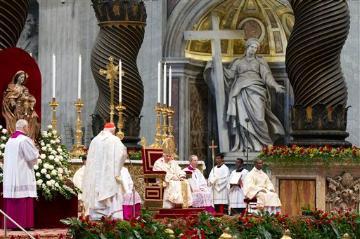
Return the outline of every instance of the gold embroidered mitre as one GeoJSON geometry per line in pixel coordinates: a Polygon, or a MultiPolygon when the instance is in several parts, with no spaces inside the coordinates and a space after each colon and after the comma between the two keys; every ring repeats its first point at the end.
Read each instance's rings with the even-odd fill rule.
{"type": "Polygon", "coordinates": [[[170,137],[166,138],[163,142],[162,146],[163,152],[163,154],[167,155],[171,155],[173,156],[177,155],[174,153],[176,152],[175,143],[173,137],[170,137]]]}

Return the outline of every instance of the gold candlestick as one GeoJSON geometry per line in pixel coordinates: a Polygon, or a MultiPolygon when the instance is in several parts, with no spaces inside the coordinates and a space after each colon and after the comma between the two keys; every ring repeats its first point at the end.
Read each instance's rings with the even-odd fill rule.
{"type": "Polygon", "coordinates": [[[85,147],[82,144],[82,138],[83,134],[82,129],[81,110],[84,104],[83,103],[81,99],[78,99],[75,103],[76,111],[77,115],[76,124],[75,139],[75,143],[71,151],[71,156],[77,158],[79,158],[86,155],[85,147]]]}
{"type": "Polygon", "coordinates": [[[112,122],[113,123],[115,111],[114,113],[114,82],[118,77],[118,72],[119,66],[113,64],[114,59],[111,55],[109,58],[109,64],[106,65],[106,70],[104,69],[100,69],[99,72],[100,75],[105,75],[107,80],[109,81],[110,95],[110,122],[112,122]]]}
{"type": "Polygon", "coordinates": [[[174,130],[173,123],[173,118],[175,111],[173,107],[169,106],[170,107],[167,107],[168,125],[168,135],[169,137],[173,137],[173,128],[174,130]]]}
{"type": "Polygon", "coordinates": [[[123,125],[124,127],[123,112],[126,108],[126,107],[122,105],[122,102],[119,102],[119,104],[116,108],[118,112],[118,124],[117,122],[118,131],[116,135],[120,138],[121,141],[124,138],[123,125]]]}
{"type": "Polygon", "coordinates": [[[50,103],[49,101],[49,106],[53,109],[51,110],[52,112],[52,117],[51,124],[53,129],[56,130],[57,130],[57,124],[56,109],[59,105],[59,103],[57,102],[55,97],[53,97],[51,101],[50,103]]]}
{"type": "Polygon", "coordinates": [[[162,119],[163,117],[162,124],[162,142],[166,139],[168,135],[167,132],[168,134],[167,118],[167,107],[168,106],[164,105],[161,107],[162,119]]]}
{"type": "Polygon", "coordinates": [[[149,147],[154,148],[161,148],[162,139],[161,128],[161,117],[162,107],[161,103],[157,103],[154,109],[156,113],[156,132],[154,140],[154,143],[149,147]]]}

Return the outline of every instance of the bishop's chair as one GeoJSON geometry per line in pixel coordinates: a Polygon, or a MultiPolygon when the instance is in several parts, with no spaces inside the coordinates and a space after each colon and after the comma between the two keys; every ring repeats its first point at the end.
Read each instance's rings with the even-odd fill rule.
{"type": "Polygon", "coordinates": [[[153,171],[153,166],[156,160],[162,157],[163,153],[163,149],[143,147],[141,152],[142,152],[143,169],[145,185],[144,190],[144,207],[150,210],[158,210],[162,208],[163,200],[163,183],[165,176],[166,172],[160,171],[153,171]]]}

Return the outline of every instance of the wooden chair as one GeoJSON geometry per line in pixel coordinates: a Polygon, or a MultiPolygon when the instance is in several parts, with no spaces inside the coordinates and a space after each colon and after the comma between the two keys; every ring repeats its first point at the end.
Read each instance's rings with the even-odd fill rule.
{"type": "Polygon", "coordinates": [[[246,209],[245,213],[250,214],[252,214],[257,212],[257,201],[256,197],[254,197],[251,199],[246,197],[244,200],[244,201],[246,204],[246,209]]]}
{"type": "Polygon", "coordinates": [[[150,210],[158,210],[162,208],[163,200],[163,182],[166,172],[160,171],[153,171],[153,166],[156,160],[162,157],[163,153],[162,149],[150,148],[143,147],[141,152],[142,152],[143,169],[145,185],[144,190],[144,207],[150,210]]]}

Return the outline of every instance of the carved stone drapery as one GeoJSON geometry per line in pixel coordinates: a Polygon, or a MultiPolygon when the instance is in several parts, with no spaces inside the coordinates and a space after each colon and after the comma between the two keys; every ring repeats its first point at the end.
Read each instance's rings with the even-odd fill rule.
{"type": "Polygon", "coordinates": [[[18,40],[23,29],[27,17],[30,0],[0,0],[0,49],[8,48],[11,47],[15,47],[18,40]]]}
{"type": "Polygon", "coordinates": [[[332,178],[327,176],[327,184],[328,182],[326,197],[326,202],[329,206],[329,210],[350,210],[352,211],[357,209],[360,201],[360,178],[355,179],[350,173],[345,172],[341,176],[337,176],[332,178]]]}
{"type": "MultiPolygon", "coordinates": [[[[289,39],[286,55],[286,65],[288,76],[293,88],[295,101],[293,104],[304,108],[309,107],[318,108],[323,105],[328,108],[341,106],[346,113],[345,109],[347,101],[347,89],[340,65],[340,53],[349,33],[350,21],[349,11],[346,1],[334,1],[330,0],[316,1],[290,0],[295,16],[295,23],[289,39]]],[[[343,127],[332,129],[323,129],[319,127],[310,131],[317,131],[313,134],[308,130],[295,127],[293,123],[294,139],[293,143],[300,144],[322,144],[322,139],[337,138],[330,144],[335,145],[348,145],[344,140],[348,135],[343,127]]],[[[302,119],[297,118],[301,114],[293,114],[293,121],[297,122],[302,119]]],[[[346,128],[346,116],[340,115],[345,121],[346,128]]],[[[318,117],[324,117],[321,113],[318,117]]]]}
{"type": "MultiPolygon", "coordinates": [[[[104,77],[99,74],[99,69],[104,69],[110,55],[117,62],[122,59],[122,67],[124,74],[122,83],[122,104],[127,108],[124,112],[125,124],[125,142],[133,141],[138,139],[140,128],[140,120],[139,116],[143,105],[143,85],[137,68],[136,59],[144,37],[144,31],[146,19],[146,10],[143,2],[139,0],[111,0],[107,1],[99,0],[92,0],[94,10],[100,26],[100,31],[91,55],[91,66],[92,72],[99,89],[99,96],[96,107],[95,113],[99,115],[103,121],[109,120],[110,104],[110,93],[108,81],[104,77]]],[[[115,98],[115,105],[117,105],[119,90],[118,80],[114,82],[115,98]]]]}

